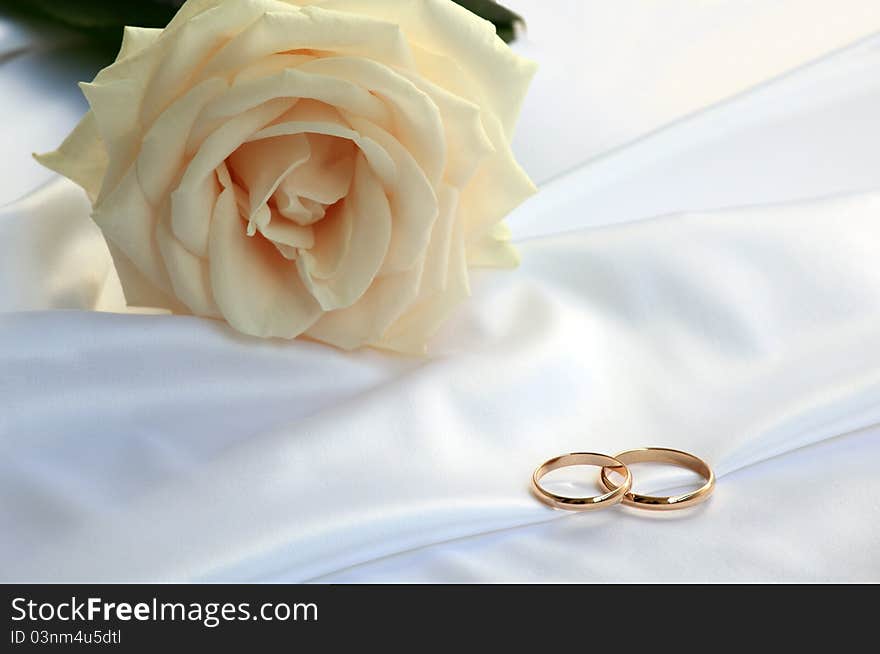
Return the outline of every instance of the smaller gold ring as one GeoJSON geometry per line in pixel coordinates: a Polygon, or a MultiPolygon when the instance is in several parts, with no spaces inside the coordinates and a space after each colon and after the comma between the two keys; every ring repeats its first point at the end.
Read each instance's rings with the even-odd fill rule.
{"type": "Polygon", "coordinates": [[[601,454],[580,452],[567,454],[550,459],[537,468],[532,475],[532,487],[538,498],[543,502],[555,508],[577,511],[596,510],[609,507],[620,502],[631,487],[632,479],[630,472],[627,467],[616,458],[601,454]],[[615,470],[624,476],[624,482],[603,495],[586,497],[567,497],[553,493],[543,488],[539,483],[541,478],[549,472],[556,469],[576,465],[592,465],[615,470]]]}
{"type": "Polygon", "coordinates": [[[601,470],[600,479],[603,486],[610,491],[628,487],[623,499],[623,504],[649,510],[676,510],[696,505],[708,499],[715,487],[715,476],[709,465],[701,459],[687,452],[665,448],[642,448],[625,451],[615,455],[616,459],[625,464],[633,464],[646,462],[667,464],[692,470],[704,478],[707,482],[698,489],[676,496],[651,496],[630,492],[631,481],[627,479],[619,486],[610,481],[608,471],[613,468],[606,466],[601,470]]]}

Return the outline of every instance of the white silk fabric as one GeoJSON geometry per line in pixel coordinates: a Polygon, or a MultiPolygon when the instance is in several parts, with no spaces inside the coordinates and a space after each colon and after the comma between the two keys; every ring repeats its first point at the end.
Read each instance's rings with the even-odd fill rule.
{"type": "MultiPolygon", "coordinates": [[[[519,48],[545,64],[536,88],[550,89],[564,54],[583,56],[583,82],[558,83],[553,93],[581,102],[617,72],[622,98],[597,97],[597,109],[586,103],[566,149],[560,104],[532,96],[520,127],[518,156],[541,183],[541,192],[508,220],[524,262],[517,271],[486,271],[474,281],[473,296],[439,335],[427,360],[366,352],[347,354],[314,343],[247,339],[218,322],[190,317],[127,314],[111,262],[81,191],[61,179],[0,210],[0,574],[4,581],[378,581],[879,580],[880,464],[880,41],[880,19],[862,2],[859,22],[833,21],[820,38],[805,29],[822,12],[819,3],[717,3],[713,13],[683,0],[675,2],[657,33],[703,34],[711,25],[733,45],[750,16],[765,31],[784,15],[793,38],[725,74],[726,55],[699,38],[702,67],[688,67],[658,39],[605,43],[696,90],[692,95],[635,104],[641,71],[618,60],[586,57],[579,42],[557,38],[578,15],[586,30],[632,37],[652,15],[652,3],[627,0],[617,13],[602,2],[566,3],[570,19],[538,2],[510,3],[531,18],[532,30],[519,48]],[[693,450],[713,465],[719,478],[715,496],[700,509],[660,517],[622,508],[580,515],[549,510],[528,494],[528,475],[541,460],[569,450],[617,451],[646,444],[693,450]],[[698,84],[712,65],[722,72],[711,88],[698,84]],[[535,145],[541,128],[553,148],[535,145]],[[569,162],[591,160],[562,175],[569,162]]],[[[658,489],[680,483],[668,476],[641,486],[658,489]]]]}

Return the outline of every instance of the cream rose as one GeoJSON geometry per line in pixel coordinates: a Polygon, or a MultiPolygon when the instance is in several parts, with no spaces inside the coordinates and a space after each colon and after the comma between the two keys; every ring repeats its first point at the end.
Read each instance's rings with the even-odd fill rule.
{"type": "Polygon", "coordinates": [[[451,309],[469,294],[468,266],[510,266],[518,261],[501,220],[535,189],[513,158],[509,145],[519,108],[534,70],[532,64],[514,55],[495,34],[493,26],[448,0],[189,0],[165,29],[127,28],[118,59],[82,88],[91,109],[58,150],[37,159],[83,186],[93,203],[93,218],[106,237],[129,304],[223,319],[239,331],[256,336],[293,338],[302,335],[346,349],[368,346],[418,353],[451,309]]]}

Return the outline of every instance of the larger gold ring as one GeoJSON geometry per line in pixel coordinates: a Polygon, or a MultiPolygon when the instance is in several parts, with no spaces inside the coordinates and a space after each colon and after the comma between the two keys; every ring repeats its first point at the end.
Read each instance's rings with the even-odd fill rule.
{"type": "Polygon", "coordinates": [[[595,510],[609,507],[620,502],[631,486],[632,478],[628,468],[616,458],[605,455],[593,453],[571,453],[548,460],[535,470],[532,477],[532,487],[538,498],[545,503],[555,508],[578,511],[595,510]],[[587,497],[567,497],[553,493],[543,488],[540,484],[540,479],[550,471],[560,468],[575,465],[593,465],[617,471],[625,477],[623,483],[603,495],[587,497]]]}
{"type": "Polygon", "coordinates": [[[708,499],[714,489],[715,477],[709,465],[699,458],[686,452],[665,448],[642,448],[625,451],[614,456],[625,464],[631,464],[647,462],[668,464],[692,470],[706,479],[706,483],[696,490],[676,496],[654,496],[637,494],[630,491],[631,481],[627,478],[620,487],[609,480],[609,471],[614,469],[610,467],[603,467],[600,476],[601,484],[610,491],[628,487],[623,499],[623,504],[649,510],[675,510],[695,505],[708,499]]]}

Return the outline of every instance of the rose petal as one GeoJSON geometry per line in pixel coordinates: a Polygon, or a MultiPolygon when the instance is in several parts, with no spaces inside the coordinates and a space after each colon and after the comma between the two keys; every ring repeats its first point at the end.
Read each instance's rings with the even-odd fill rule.
{"type": "Polygon", "coordinates": [[[129,26],[125,26],[123,30],[123,36],[117,61],[130,57],[143,50],[157,40],[164,30],[161,28],[152,28],[129,26]]]}
{"type": "Polygon", "coordinates": [[[409,80],[386,66],[368,59],[348,57],[330,57],[317,59],[302,65],[299,70],[342,79],[366,88],[373,94],[384,99],[392,114],[395,136],[417,161],[432,184],[438,183],[446,166],[447,151],[443,125],[437,106],[429,96],[420,90],[409,80]]]}
{"type": "Polygon", "coordinates": [[[266,77],[237,83],[207,106],[201,116],[198,129],[194,130],[187,145],[187,151],[192,153],[199,149],[204,138],[231,117],[248,111],[262,104],[278,98],[317,100],[333,107],[337,107],[355,115],[363,116],[380,125],[389,126],[391,122],[390,112],[383,102],[363,88],[353,83],[331,77],[303,72],[297,69],[286,69],[282,72],[266,77]]]}
{"type": "Polygon", "coordinates": [[[157,242],[172,284],[176,297],[186,304],[194,315],[219,318],[221,315],[213,299],[210,282],[210,274],[208,262],[204,259],[197,257],[183,247],[166,226],[160,221],[157,226],[156,233],[157,242]]]}
{"type": "Polygon", "coordinates": [[[315,226],[316,243],[311,250],[303,251],[296,263],[303,281],[325,311],[351,306],[363,295],[379,271],[388,250],[391,236],[391,214],[387,199],[374,173],[363,154],[359,152],[352,187],[348,196],[323,220],[315,226]]]}
{"type": "Polygon", "coordinates": [[[288,246],[283,244],[277,243],[273,243],[278,252],[286,259],[290,261],[294,261],[298,258],[299,254],[299,249],[288,246]]]}
{"type": "MultiPolygon", "coordinates": [[[[380,18],[399,25],[411,43],[443,56],[459,65],[464,75],[473,78],[485,101],[478,103],[498,117],[507,138],[511,139],[519,111],[536,68],[535,64],[515,54],[496,34],[493,25],[460,6],[447,0],[412,0],[405,2],[398,0],[325,0],[321,6],[328,9],[380,18]]],[[[436,75],[436,70],[423,71],[433,79],[436,75]]]]}
{"type": "Polygon", "coordinates": [[[316,57],[310,55],[281,53],[283,54],[274,54],[254,62],[250,65],[240,71],[233,80],[233,84],[241,83],[277,74],[287,69],[297,68],[304,63],[312,60],[316,57]]]}
{"type": "Polygon", "coordinates": [[[171,228],[176,237],[196,256],[207,256],[210,211],[213,171],[253,133],[285,112],[293,104],[291,100],[279,99],[258,106],[231,119],[207,138],[197,153],[189,163],[178,187],[171,195],[171,228]]]}
{"type": "Polygon", "coordinates": [[[342,203],[331,209],[322,221],[316,224],[316,243],[305,256],[305,261],[300,262],[301,272],[307,287],[312,290],[312,280],[329,280],[337,276],[342,268],[344,259],[348,256],[351,246],[353,223],[351,211],[344,208],[342,203]]]}
{"type": "Polygon", "coordinates": [[[349,140],[321,134],[309,133],[307,137],[311,148],[312,156],[309,161],[285,177],[279,188],[286,197],[298,197],[313,201],[312,209],[315,203],[330,205],[344,197],[349,189],[354,170],[354,144],[349,140]]]}
{"type": "Polygon", "coordinates": [[[326,211],[323,205],[301,198],[293,192],[288,193],[284,188],[283,183],[273,196],[274,201],[279,214],[299,225],[304,226],[311,225],[321,219],[326,215],[326,211]]]}
{"type": "Polygon", "coordinates": [[[101,202],[104,197],[115,189],[122,175],[129,169],[138,147],[139,125],[137,118],[140,89],[139,83],[129,80],[120,80],[105,84],[83,83],[78,84],[89,103],[96,127],[108,155],[108,164],[97,202],[101,202]]]}
{"type": "Polygon", "coordinates": [[[313,247],[315,243],[315,238],[314,229],[310,226],[302,226],[292,222],[282,219],[272,211],[270,221],[260,228],[260,232],[267,238],[276,244],[285,245],[291,248],[302,249],[308,249],[313,247]]]}
{"type": "Polygon", "coordinates": [[[467,244],[467,262],[470,267],[516,268],[520,262],[520,256],[516,249],[510,242],[511,233],[509,227],[503,222],[494,225],[483,234],[473,237],[467,244]]]}
{"type": "Polygon", "coordinates": [[[223,4],[227,0],[186,0],[167,26],[166,30],[173,30],[177,28],[182,24],[187,22],[197,15],[219,5],[223,4]]]}
{"type": "Polygon", "coordinates": [[[171,219],[171,228],[174,235],[181,243],[185,247],[196,256],[203,257],[207,256],[211,217],[220,189],[215,175],[209,174],[200,181],[197,186],[188,187],[184,195],[171,195],[172,214],[171,219]]]}
{"type": "Polygon", "coordinates": [[[483,126],[480,107],[456,95],[418,75],[407,71],[402,71],[402,75],[406,76],[419,88],[429,95],[439,109],[447,143],[448,158],[444,178],[448,183],[460,188],[467,184],[482,161],[497,151],[483,126]]]}
{"type": "Polygon", "coordinates": [[[422,295],[445,290],[448,284],[449,267],[452,256],[453,236],[457,229],[459,210],[459,191],[448,185],[442,185],[438,190],[438,198],[440,210],[438,218],[434,225],[430,238],[430,242],[425,258],[424,271],[422,277],[422,295]]]}
{"type": "Polygon", "coordinates": [[[442,260],[442,253],[435,251],[429,253],[423,278],[420,299],[397,321],[387,330],[382,339],[370,344],[376,347],[408,354],[424,354],[427,350],[426,343],[459,303],[471,294],[465,254],[463,230],[460,221],[453,221],[453,226],[448,259],[442,260]],[[432,282],[427,278],[429,265],[438,263],[438,255],[446,269],[444,289],[438,292],[432,292],[428,289],[432,282]]]}
{"type": "Polygon", "coordinates": [[[320,317],[321,308],[305,288],[294,264],[284,259],[269,242],[261,238],[249,238],[245,232],[245,223],[241,220],[232,190],[226,188],[218,199],[212,224],[210,243],[210,276],[215,299],[225,319],[236,329],[253,336],[294,338],[307,329],[320,317]]]}
{"type": "Polygon", "coordinates": [[[90,110],[56,151],[43,154],[34,154],[35,159],[43,165],[70,179],[82,187],[87,193],[91,202],[95,202],[99,194],[109,158],[106,150],[98,132],[94,114],[90,110]]]}
{"type": "Polygon", "coordinates": [[[536,187],[515,159],[509,145],[503,135],[500,123],[492,116],[484,115],[483,120],[486,131],[492,141],[496,145],[497,151],[485,159],[475,173],[471,181],[462,191],[461,205],[465,208],[466,236],[468,241],[475,237],[479,237],[537,191],[536,187]]]}
{"type": "Polygon", "coordinates": [[[200,112],[207,103],[228,88],[224,79],[212,78],[194,87],[173,104],[161,115],[147,132],[143,139],[137,161],[138,176],[145,195],[152,204],[157,205],[168,191],[173,181],[180,173],[180,168],[184,162],[186,140],[200,112]]]}
{"type": "Polygon", "coordinates": [[[377,142],[394,160],[398,173],[396,182],[388,188],[393,221],[392,237],[388,254],[384,262],[381,275],[409,270],[426,250],[439,210],[437,197],[432,186],[419,166],[405,148],[391,135],[365,120],[349,116],[349,121],[363,135],[377,142]]]}
{"type": "Polygon", "coordinates": [[[103,202],[95,207],[92,217],[102,230],[107,239],[113,242],[121,250],[152,284],[165,293],[172,294],[172,286],[164,265],[155,237],[156,215],[144,196],[137,179],[135,167],[131,166],[115,190],[106,197],[103,202]]]}
{"type": "Polygon", "coordinates": [[[347,54],[363,55],[390,65],[411,68],[413,63],[407,43],[398,26],[381,19],[372,19],[354,13],[346,15],[316,7],[297,8],[290,6],[279,11],[268,11],[225,45],[204,69],[206,77],[235,70],[272,54],[305,49],[330,51],[347,54]]]}
{"type": "Polygon", "coordinates": [[[301,101],[281,119],[286,122],[278,122],[262,129],[252,135],[249,140],[264,139],[286,134],[320,134],[350,140],[358,146],[384,187],[392,187],[397,183],[398,173],[396,164],[387,151],[371,138],[363,136],[350,128],[335,109],[322,104],[301,101]]]}
{"type": "Polygon", "coordinates": [[[256,20],[266,11],[278,5],[271,0],[248,0],[221,3],[197,13],[187,20],[180,20],[180,14],[187,15],[182,9],[166,30],[166,34],[154,45],[161,46],[161,58],[152,74],[148,78],[137,76],[149,80],[143,93],[143,102],[138,104],[142,123],[149,126],[166,107],[189,88],[200,81],[216,75],[206,75],[199,79],[192,78],[195,72],[203,69],[222,46],[256,20]]]}
{"type": "Polygon", "coordinates": [[[127,306],[150,307],[164,309],[176,314],[187,314],[190,310],[174,296],[162,290],[147,278],[121,249],[108,239],[107,244],[114,263],[114,267],[122,285],[127,306]]]}
{"type": "Polygon", "coordinates": [[[302,134],[293,134],[247,142],[235,150],[229,158],[229,165],[249,192],[249,216],[253,216],[260,207],[265,204],[286,176],[297,167],[309,160],[311,151],[308,139],[302,134]]]}
{"type": "Polygon", "coordinates": [[[376,279],[360,299],[350,307],[326,313],[305,333],[310,337],[346,350],[352,350],[371,343],[381,341],[385,332],[407,309],[417,297],[420,290],[421,264],[410,270],[376,279]]]}

